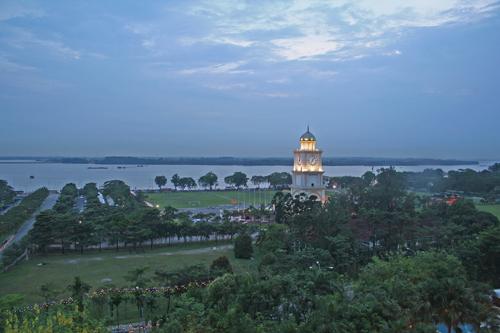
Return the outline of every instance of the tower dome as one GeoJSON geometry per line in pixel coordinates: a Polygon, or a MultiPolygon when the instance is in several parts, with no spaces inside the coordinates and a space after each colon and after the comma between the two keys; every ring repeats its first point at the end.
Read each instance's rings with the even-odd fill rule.
{"type": "Polygon", "coordinates": [[[307,130],[300,138],[300,141],[316,141],[316,140],[315,136],[311,133],[308,125],[307,130]]]}

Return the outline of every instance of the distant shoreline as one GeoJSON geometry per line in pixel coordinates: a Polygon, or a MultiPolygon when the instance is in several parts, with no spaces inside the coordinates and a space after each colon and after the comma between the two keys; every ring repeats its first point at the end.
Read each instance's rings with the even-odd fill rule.
{"type": "MultiPolygon", "coordinates": [[[[117,157],[90,158],[81,157],[0,157],[0,164],[8,164],[19,163],[23,164],[48,163],[81,164],[106,165],[211,165],[234,166],[288,166],[293,165],[293,158],[249,158],[227,157],[171,157],[159,158],[115,156],[117,157]]],[[[323,165],[328,166],[420,166],[424,165],[433,166],[475,165],[479,165],[479,161],[467,160],[445,159],[413,158],[379,158],[357,157],[336,157],[338,158],[325,157],[323,160],[323,165]]]]}

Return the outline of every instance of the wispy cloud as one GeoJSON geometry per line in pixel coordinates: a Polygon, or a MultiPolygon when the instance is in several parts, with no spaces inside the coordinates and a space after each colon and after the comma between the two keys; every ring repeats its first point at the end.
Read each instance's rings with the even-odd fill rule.
{"type": "Polygon", "coordinates": [[[10,72],[31,71],[37,70],[36,69],[36,68],[32,66],[24,65],[10,60],[4,56],[0,55],[0,73],[1,71],[10,72]]]}
{"type": "Polygon", "coordinates": [[[6,45],[7,45],[14,49],[22,50],[23,49],[41,49],[49,54],[66,59],[79,60],[83,57],[88,57],[101,60],[109,58],[102,53],[76,49],[68,45],[60,39],[41,37],[27,29],[15,27],[7,29],[6,37],[2,38],[6,45]]]}
{"type": "Polygon", "coordinates": [[[249,86],[245,83],[223,83],[219,84],[215,83],[208,83],[210,84],[205,84],[204,86],[211,89],[223,91],[234,90],[238,90],[247,88],[249,86]]]}
{"type": "Polygon", "coordinates": [[[272,51],[279,56],[287,60],[293,60],[308,59],[312,57],[323,55],[330,53],[341,48],[342,46],[339,42],[334,40],[331,36],[319,36],[308,36],[289,38],[277,39],[271,40],[271,43],[277,47],[272,51]]]}
{"type": "Polygon", "coordinates": [[[36,6],[18,1],[14,2],[4,1],[0,5],[0,21],[6,21],[17,18],[29,17],[33,18],[34,17],[41,17],[45,15],[44,11],[36,6]]]}
{"type": "Polygon", "coordinates": [[[178,71],[179,74],[185,75],[208,74],[253,74],[253,70],[245,69],[240,68],[246,63],[242,61],[237,62],[223,63],[208,66],[191,68],[185,69],[178,71]]]}
{"type": "Polygon", "coordinates": [[[257,44],[261,47],[267,43],[269,54],[276,56],[276,60],[308,60],[329,55],[333,58],[338,57],[337,53],[346,49],[350,51],[342,54],[354,57],[365,53],[367,49],[378,49],[386,46],[406,28],[434,27],[452,23],[467,22],[490,14],[498,5],[497,0],[419,0],[393,1],[386,0],[332,1],[323,0],[267,1],[257,5],[239,1],[210,1],[206,0],[195,5],[189,10],[190,14],[207,20],[212,23],[212,29],[206,38],[223,43],[248,47],[257,44]],[[235,40],[252,41],[244,43],[234,43],[235,40]]]}

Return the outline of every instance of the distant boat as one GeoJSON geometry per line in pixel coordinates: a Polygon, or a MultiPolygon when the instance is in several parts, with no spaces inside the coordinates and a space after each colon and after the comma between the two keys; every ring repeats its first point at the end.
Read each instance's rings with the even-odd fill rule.
{"type": "Polygon", "coordinates": [[[30,179],[34,179],[36,177],[32,175],[29,176],[30,179]]]}
{"type": "Polygon", "coordinates": [[[88,169],[97,169],[95,170],[100,169],[108,169],[108,167],[88,167],[88,169]]]}

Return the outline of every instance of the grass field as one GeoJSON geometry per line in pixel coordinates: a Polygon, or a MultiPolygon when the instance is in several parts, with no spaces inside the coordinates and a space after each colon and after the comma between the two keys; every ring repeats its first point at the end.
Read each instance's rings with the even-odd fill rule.
{"type": "Polygon", "coordinates": [[[117,286],[127,286],[124,277],[128,272],[139,267],[149,267],[149,274],[152,275],[156,269],[175,270],[186,266],[198,264],[209,265],[213,260],[222,255],[226,255],[230,260],[234,270],[238,272],[250,271],[255,269],[256,261],[235,259],[231,245],[226,242],[217,244],[213,243],[179,245],[148,250],[140,253],[131,253],[127,250],[117,252],[113,251],[97,252],[81,255],[76,254],[58,255],[53,255],[42,257],[35,257],[18,265],[6,273],[0,273],[0,295],[15,293],[23,295],[25,304],[43,301],[40,292],[40,285],[50,283],[61,293],[61,297],[68,294],[64,287],[70,284],[75,276],[80,276],[82,280],[90,284],[93,288],[112,285],[117,286]],[[111,279],[111,282],[103,282],[103,279],[111,279]]]}
{"type": "Polygon", "coordinates": [[[268,190],[256,190],[254,191],[183,191],[173,192],[151,193],[146,194],[146,200],[161,207],[171,206],[175,208],[201,208],[224,205],[241,205],[245,204],[247,206],[252,205],[269,204],[276,191],[268,190]]]}
{"type": "Polygon", "coordinates": [[[478,210],[488,212],[493,214],[499,218],[500,220],[500,204],[495,204],[497,205],[492,204],[490,205],[476,205],[476,206],[478,210]]]}

